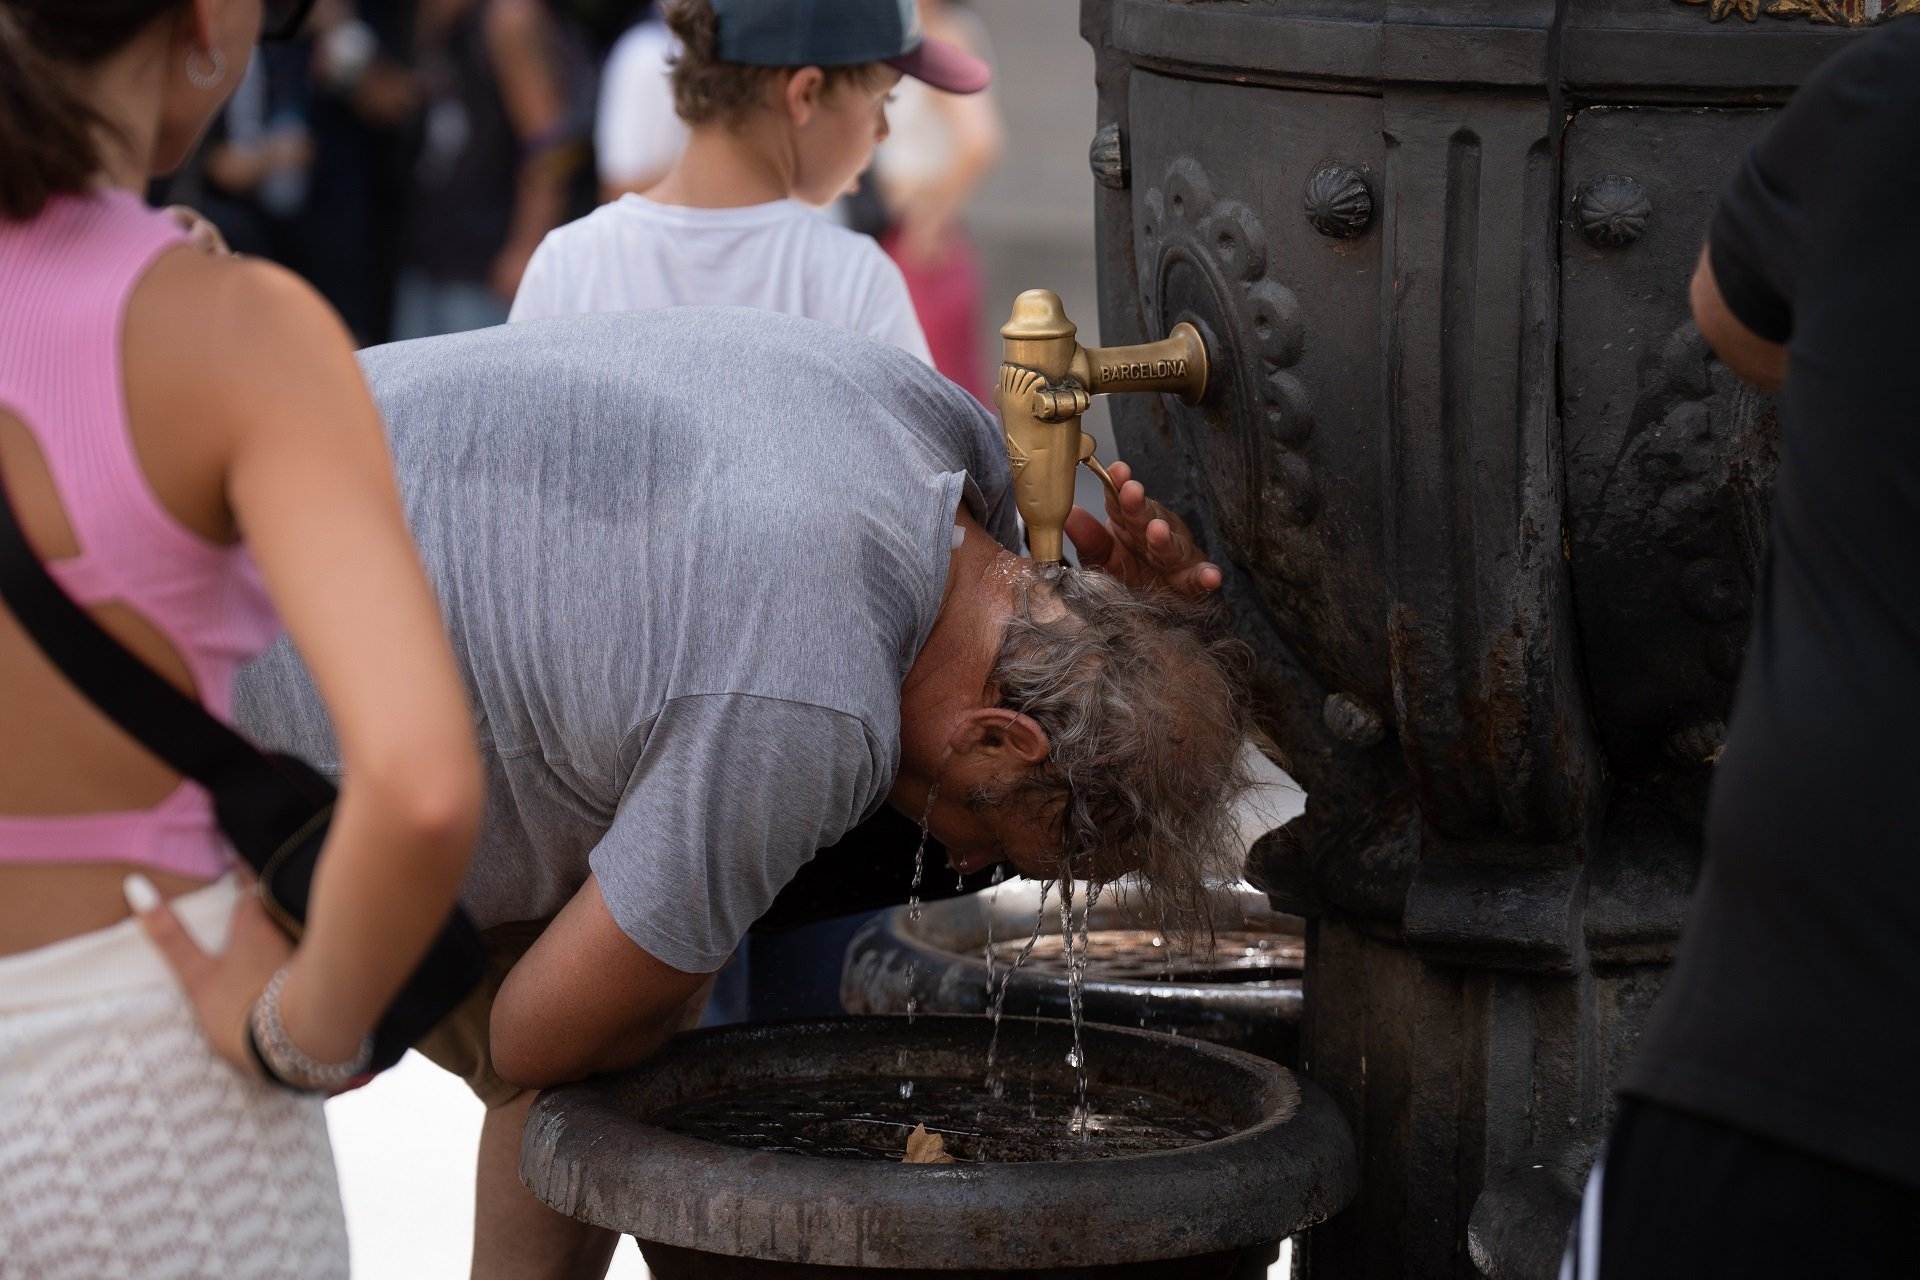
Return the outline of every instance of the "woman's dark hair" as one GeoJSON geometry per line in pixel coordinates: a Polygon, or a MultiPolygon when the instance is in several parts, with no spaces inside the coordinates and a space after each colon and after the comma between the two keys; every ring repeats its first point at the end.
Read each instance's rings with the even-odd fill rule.
{"type": "Polygon", "coordinates": [[[85,190],[101,165],[97,137],[101,117],[71,86],[71,72],[94,65],[125,46],[156,19],[177,8],[182,0],[0,0],[0,218],[27,219],[36,216],[52,196],[85,190]]]}
{"type": "MultiPolygon", "coordinates": [[[[767,80],[798,68],[750,66],[720,61],[717,55],[717,20],[709,0],[669,0],[662,6],[664,20],[681,46],[672,61],[672,83],[676,112],[689,126],[709,123],[738,124],[760,103],[767,80]]],[[[844,84],[869,85],[876,73],[877,62],[823,68],[825,92],[831,93],[844,84]]]]}

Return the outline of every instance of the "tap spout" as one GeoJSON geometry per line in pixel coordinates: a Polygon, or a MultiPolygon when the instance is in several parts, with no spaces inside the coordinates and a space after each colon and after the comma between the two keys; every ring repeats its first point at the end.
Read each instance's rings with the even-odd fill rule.
{"type": "Polygon", "coordinates": [[[1001,330],[1005,349],[996,394],[1019,509],[1027,527],[1030,553],[1037,562],[1058,564],[1064,560],[1064,524],[1072,508],[1076,469],[1084,461],[1113,493],[1114,482],[1095,456],[1094,440],[1081,430],[1080,421],[1096,393],[1169,392],[1192,404],[1204,396],[1209,369],[1205,343],[1195,327],[1182,321],[1163,341],[1126,347],[1086,348],[1077,343],[1077,330],[1055,292],[1031,289],[1017,297],[1009,321],[1001,330]]]}

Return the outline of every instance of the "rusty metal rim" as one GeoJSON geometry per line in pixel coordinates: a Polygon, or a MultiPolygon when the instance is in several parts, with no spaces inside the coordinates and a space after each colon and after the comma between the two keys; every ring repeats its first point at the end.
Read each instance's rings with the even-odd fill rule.
{"type": "MultiPolygon", "coordinates": [[[[887,1052],[912,1033],[979,1027],[978,1017],[923,1015],[911,1030],[903,1017],[836,1019],[768,1029],[725,1027],[684,1037],[657,1061],[630,1073],[542,1094],[529,1118],[521,1177],[539,1199],[564,1213],[647,1240],[718,1254],[848,1267],[946,1269],[1112,1264],[1199,1255],[1277,1240],[1343,1206],[1357,1187],[1357,1167],[1347,1126],[1324,1093],[1276,1064],[1237,1050],[1137,1030],[1089,1025],[1088,1053],[1179,1053],[1186,1071],[1209,1068],[1259,1102],[1264,1118],[1227,1138],[1174,1151],[1080,1164],[905,1166],[750,1151],[669,1133],[621,1112],[618,1092],[697,1053],[749,1053],[772,1035],[866,1038],[866,1052],[887,1052]]],[[[1055,1020],[1009,1019],[1065,1046],[1071,1029],[1055,1020]]]]}
{"type": "Polygon", "coordinates": [[[1859,29],[1763,23],[1713,23],[1673,5],[1682,22],[1652,0],[1642,18],[1574,11],[1557,33],[1546,16],[1515,24],[1424,22],[1417,6],[1401,14],[1385,3],[1356,7],[1351,15],[1223,8],[1199,10],[1178,0],[1113,0],[1110,45],[1145,64],[1189,77],[1234,81],[1237,73],[1264,73],[1295,82],[1336,82],[1343,91],[1374,92],[1387,85],[1434,83],[1501,88],[1543,88],[1556,81],[1571,90],[1664,89],[1677,85],[1733,91],[1747,97],[1770,90],[1776,100],[1857,34],[1859,29]]]}

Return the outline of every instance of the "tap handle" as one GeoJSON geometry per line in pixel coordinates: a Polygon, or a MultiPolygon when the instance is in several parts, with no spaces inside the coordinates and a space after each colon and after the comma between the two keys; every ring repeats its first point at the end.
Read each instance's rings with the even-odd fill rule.
{"type": "Polygon", "coordinates": [[[1097,446],[1095,440],[1089,435],[1082,432],[1080,446],[1079,461],[1089,467],[1103,483],[1109,495],[1117,502],[1119,495],[1118,487],[1107,470],[1095,455],[1097,446]]]}

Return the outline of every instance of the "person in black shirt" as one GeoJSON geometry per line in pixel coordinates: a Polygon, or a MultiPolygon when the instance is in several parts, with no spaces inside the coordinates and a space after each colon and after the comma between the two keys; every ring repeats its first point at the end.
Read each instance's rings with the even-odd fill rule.
{"type": "Polygon", "coordinates": [[[1731,370],[1778,395],[1782,442],[1769,548],[1736,704],[1707,815],[1706,855],[1676,964],[1623,1082],[1620,1117],[1593,1178],[1562,1277],[1914,1276],[1920,1264],[1920,808],[1915,799],[1920,713],[1920,22],[1895,21],[1822,67],[1755,149],[1720,204],[1693,283],[1693,311],[1704,335],[1731,370]]]}

